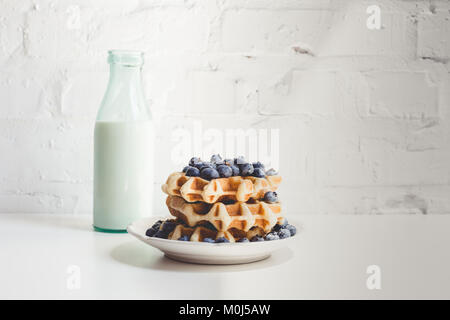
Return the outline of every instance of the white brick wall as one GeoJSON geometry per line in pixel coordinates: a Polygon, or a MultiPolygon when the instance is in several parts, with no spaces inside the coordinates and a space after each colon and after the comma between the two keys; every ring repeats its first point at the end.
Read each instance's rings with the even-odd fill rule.
{"type": "MultiPolygon", "coordinates": [[[[138,49],[147,52],[144,73],[145,91],[158,127],[155,184],[160,185],[169,173],[181,165],[170,160],[177,142],[172,133],[181,128],[192,130],[199,123],[204,133],[209,129],[280,129],[280,171],[285,178],[279,194],[288,213],[367,214],[411,213],[415,214],[450,213],[450,5],[449,1],[352,0],[226,0],[220,1],[198,0],[133,0],[75,0],[69,1],[33,0],[0,0],[0,212],[90,213],[92,204],[92,139],[95,116],[108,79],[107,49],[138,49]],[[371,31],[366,27],[367,7],[375,4],[381,8],[381,29],[371,31]]],[[[164,197],[158,186],[155,190],[155,211],[164,212],[164,197]]],[[[203,141],[204,151],[209,152],[211,145],[203,141]]]]}

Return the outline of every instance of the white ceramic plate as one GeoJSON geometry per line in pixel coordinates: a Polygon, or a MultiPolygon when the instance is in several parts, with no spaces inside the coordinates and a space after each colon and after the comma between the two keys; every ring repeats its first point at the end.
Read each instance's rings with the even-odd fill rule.
{"type": "Polygon", "coordinates": [[[242,243],[209,243],[171,240],[149,237],[145,235],[147,229],[151,227],[157,220],[164,220],[168,217],[152,217],[150,218],[144,218],[134,222],[128,226],[127,231],[140,240],[162,251],[169,258],[180,261],[192,263],[205,264],[236,264],[254,262],[267,258],[276,250],[286,246],[293,237],[278,240],[258,242],[242,243]]]}

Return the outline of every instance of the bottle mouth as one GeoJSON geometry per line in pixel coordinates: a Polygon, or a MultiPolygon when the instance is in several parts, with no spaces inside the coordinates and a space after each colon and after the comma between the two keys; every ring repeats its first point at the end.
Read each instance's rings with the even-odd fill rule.
{"type": "Polygon", "coordinates": [[[144,53],[140,51],[124,50],[109,50],[108,53],[108,63],[111,64],[116,64],[120,65],[133,67],[136,66],[142,66],[144,62],[144,53]]]}

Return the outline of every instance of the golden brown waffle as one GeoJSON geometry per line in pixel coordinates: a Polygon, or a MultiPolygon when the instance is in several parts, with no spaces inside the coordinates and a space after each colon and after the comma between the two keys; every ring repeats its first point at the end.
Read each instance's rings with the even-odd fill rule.
{"type": "Polygon", "coordinates": [[[184,226],[180,224],[175,227],[175,229],[169,234],[168,239],[173,240],[178,240],[182,236],[187,235],[191,241],[198,242],[203,242],[204,238],[208,238],[215,239],[220,237],[224,237],[231,242],[235,242],[236,240],[232,234],[227,231],[223,232],[212,230],[208,228],[202,226],[198,226],[194,228],[184,226]]]}
{"type": "Polygon", "coordinates": [[[281,223],[284,219],[281,214],[281,203],[268,203],[263,201],[251,200],[246,203],[242,202],[237,202],[230,204],[219,202],[212,204],[201,202],[192,203],[186,202],[183,198],[175,196],[168,196],[166,202],[171,214],[191,227],[203,224],[207,222],[211,223],[217,230],[224,232],[231,229],[241,230],[245,232],[249,231],[253,227],[259,227],[265,232],[269,232],[276,223],[281,223]]]}
{"type": "Polygon", "coordinates": [[[170,175],[167,180],[162,189],[166,194],[174,196],[179,196],[190,202],[202,201],[208,203],[214,203],[220,201],[225,201],[229,200],[243,202],[247,202],[250,198],[257,199],[261,199],[267,191],[275,191],[281,182],[281,176],[268,176],[265,178],[235,176],[227,178],[220,178],[209,181],[198,177],[189,177],[181,172],[175,172],[170,175]]]}
{"type": "Polygon", "coordinates": [[[175,227],[175,229],[169,234],[168,239],[171,240],[177,240],[181,237],[187,235],[190,241],[197,242],[202,242],[206,238],[216,239],[222,237],[226,238],[231,242],[235,242],[240,239],[246,237],[250,239],[254,236],[258,235],[263,236],[266,234],[260,228],[256,227],[253,228],[247,232],[239,231],[241,230],[232,229],[229,231],[220,231],[212,230],[208,228],[202,226],[192,227],[187,227],[180,224],[175,227]]]}

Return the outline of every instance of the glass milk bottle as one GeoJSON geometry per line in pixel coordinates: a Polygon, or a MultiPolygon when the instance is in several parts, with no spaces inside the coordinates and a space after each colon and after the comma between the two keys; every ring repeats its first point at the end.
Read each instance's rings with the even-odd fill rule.
{"type": "Polygon", "coordinates": [[[126,232],[126,227],[133,221],[145,215],[150,215],[152,202],[153,172],[153,127],[152,118],[144,97],[141,79],[141,71],[143,64],[143,53],[131,51],[109,51],[108,61],[110,65],[110,78],[106,92],[97,115],[94,134],[94,230],[108,232],[126,232]]]}

